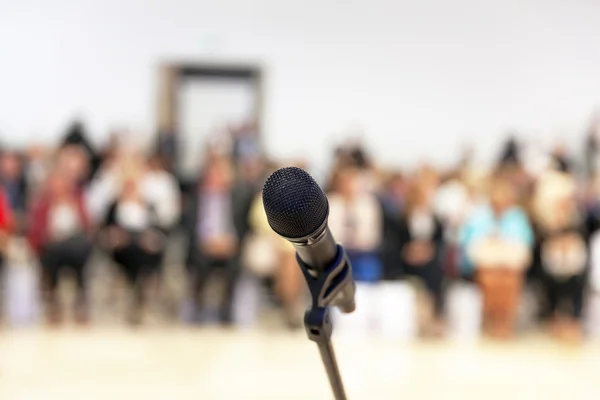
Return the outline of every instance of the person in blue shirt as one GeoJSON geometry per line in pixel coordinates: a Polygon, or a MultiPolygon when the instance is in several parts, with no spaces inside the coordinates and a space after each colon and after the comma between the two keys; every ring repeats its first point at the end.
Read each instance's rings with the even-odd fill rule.
{"type": "Polygon", "coordinates": [[[497,337],[507,337],[512,334],[516,317],[517,307],[524,278],[524,271],[530,264],[534,235],[526,212],[517,205],[516,191],[509,181],[500,177],[495,177],[490,181],[489,202],[478,207],[467,220],[460,233],[459,244],[461,255],[461,271],[464,276],[473,277],[482,289],[484,304],[484,325],[488,333],[497,337]]]}

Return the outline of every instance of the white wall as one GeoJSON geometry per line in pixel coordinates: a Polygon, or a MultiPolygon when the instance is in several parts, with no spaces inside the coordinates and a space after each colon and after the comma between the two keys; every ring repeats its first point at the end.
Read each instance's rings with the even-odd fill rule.
{"type": "Polygon", "coordinates": [[[229,126],[246,122],[253,117],[256,104],[255,83],[245,80],[236,81],[195,79],[187,81],[181,88],[178,107],[178,134],[182,139],[178,146],[179,155],[177,164],[178,172],[186,178],[193,179],[204,162],[203,153],[207,139],[215,143],[215,135],[218,135],[219,143],[231,143],[222,139],[222,134],[229,126]]]}
{"type": "Polygon", "coordinates": [[[333,142],[347,127],[360,126],[367,132],[369,145],[376,150],[383,162],[396,164],[418,160],[423,154],[442,162],[453,160],[462,138],[474,136],[482,156],[488,154],[507,128],[515,127],[534,135],[580,134],[591,113],[600,103],[600,2],[593,0],[501,0],[418,0],[308,0],[293,2],[274,0],[78,0],[4,0],[0,2],[0,128],[4,139],[19,143],[29,138],[52,140],[76,112],[86,117],[97,140],[117,123],[148,130],[154,127],[156,66],[161,59],[232,59],[261,61],[268,71],[266,130],[270,151],[285,155],[310,154],[310,160],[322,166],[328,150],[321,142],[333,142]]]}

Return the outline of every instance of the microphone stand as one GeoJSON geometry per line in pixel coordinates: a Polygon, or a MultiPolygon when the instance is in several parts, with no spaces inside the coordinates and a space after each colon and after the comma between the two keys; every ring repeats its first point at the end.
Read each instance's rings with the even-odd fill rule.
{"type": "Polygon", "coordinates": [[[331,340],[333,326],[331,318],[330,307],[347,305],[349,301],[353,304],[354,286],[351,267],[343,248],[338,245],[338,255],[332,267],[317,274],[297,256],[297,260],[307,282],[312,298],[312,306],[305,312],[304,325],[309,339],[317,344],[320,354],[328,376],[335,400],[347,400],[346,394],[331,340]],[[348,298],[348,289],[350,289],[352,298],[348,298]]]}
{"type": "Polygon", "coordinates": [[[310,340],[316,342],[319,349],[322,361],[325,367],[334,396],[335,400],[347,400],[344,387],[331,341],[332,325],[329,308],[312,308],[306,311],[304,324],[310,340]]]}

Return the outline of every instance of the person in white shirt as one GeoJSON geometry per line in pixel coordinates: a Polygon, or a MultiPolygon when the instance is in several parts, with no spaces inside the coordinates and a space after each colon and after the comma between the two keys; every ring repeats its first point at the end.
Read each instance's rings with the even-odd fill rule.
{"type": "Polygon", "coordinates": [[[140,195],[146,203],[151,204],[157,214],[157,222],[161,229],[169,232],[178,223],[181,213],[181,193],[176,179],[162,167],[161,159],[157,156],[151,156],[147,161],[142,153],[125,149],[121,150],[114,160],[110,160],[98,173],[87,190],[86,203],[89,211],[96,222],[104,221],[110,207],[119,197],[123,190],[124,183],[132,178],[138,181],[140,195]]]}
{"type": "Polygon", "coordinates": [[[536,238],[536,248],[533,267],[534,277],[538,278],[543,293],[546,299],[547,310],[550,315],[553,334],[560,339],[579,342],[582,337],[581,321],[586,298],[585,289],[588,283],[589,260],[588,251],[589,234],[586,222],[576,200],[574,179],[570,174],[550,169],[541,176],[537,183],[533,197],[536,238]]]}
{"type": "Polygon", "coordinates": [[[174,177],[163,169],[159,157],[153,156],[147,161],[141,152],[133,148],[120,147],[114,159],[108,161],[92,182],[87,193],[87,206],[96,223],[104,227],[101,236],[101,241],[116,263],[120,265],[127,280],[132,287],[134,298],[129,319],[130,323],[139,324],[140,310],[144,302],[142,296],[143,288],[151,278],[158,283],[169,234],[179,221],[181,211],[179,187],[174,177]]]}
{"type": "Polygon", "coordinates": [[[329,227],[334,236],[344,247],[353,266],[354,277],[357,281],[374,282],[382,280],[383,269],[379,253],[382,240],[383,221],[381,205],[377,198],[361,185],[360,171],[355,168],[347,167],[337,172],[332,185],[333,190],[329,195],[329,227]]]}

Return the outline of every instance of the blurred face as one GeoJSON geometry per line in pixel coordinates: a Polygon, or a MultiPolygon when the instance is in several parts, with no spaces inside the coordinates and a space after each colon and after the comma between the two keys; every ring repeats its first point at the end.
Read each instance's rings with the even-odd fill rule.
{"type": "Polygon", "coordinates": [[[86,155],[80,148],[67,148],[59,156],[59,168],[62,174],[64,174],[78,181],[82,179],[87,175],[89,166],[88,160],[86,155]]]}
{"type": "Polygon", "coordinates": [[[501,183],[497,183],[493,185],[490,197],[491,203],[494,210],[498,213],[500,213],[506,210],[515,204],[515,193],[513,188],[506,181],[501,183]]]}
{"type": "Polygon", "coordinates": [[[157,170],[163,170],[164,168],[164,164],[162,158],[155,156],[156,157],[152,157],[148,160],[147,164],[150,169],[157,170]]]}
{"type": "Polygon", "coordinates": [[[224,162],[218,161],[209,167],[205,176],[204,187],[211,190],[223,191],[228,189],[230,185],[231,181],[228,165],[224,162]]]}
{"type": "Polygon", "coordinates": [[[427,165],[423,165],[417,173],[415,178],[419,183],[419,184],[426,192],[433,193],[437,188],[439,184],[439,177],[436,171],[431,167],[427,165]]]}
{"type": "Polygon", "coordinates": [[[422,182],[418,181],[416,182],[411,182],[411,186],[407,190],[407,199],[406,210],[409,215],[415,212],[427,212],[430,208],[430,195],[426,186],[422,182]]]}
{"type": "Polygon", "coordinates": [[[352,171],[346,171],[341,173],[338,179],[338,185],[337,189],[342,196],[348,197],[352,197],[356,195],[359,191],[358,184],[358,178],[357,174],[352,171]]]}
{"type": "Polygon", "coordinates": [[[393,196],[398,198],[402,198],[405,196],[406,192],[406,185],[403,179],[401,178],[395,178],[390,184],[390,191],[393,196]]]}
{"type": "Polygon", "coordinates": [[[567,153],[567,148],[566,143],[565,143],[561,141],[554,146],[554,150],[553,153],[558,156],[565,156],[567,153]]]}
{"type": "Polygon", "coordinates": [[[556,208],[555,213],[556,211],[556,217],[560,224],[568,224],[572,216],[572,212],[574,209],[574,205],[572,200],[568,198],[562,198],[557,201],[556,208]]]}
{"type": "Polygon", "coordinates": [[[416,192],[414,195],[414,208],[421,210],[428,208],[429,204],[429,198],[426,189],[422,188],[415,188],[416,192]]]}
{"type": "Polygon", "coordinates": [[[65,176],[59,173],[55,173],[49,177],[48,184],[48,189],[50,196],[57,198],[63,197],[70,193],[71,187],[71,181],[65,176]]]}
{"type": "Polygon", "coordinates": [[[248,182],[254,182],[258,180],[262,175],[264,169],[264,165],[261,159],[254,159],[253,160],[249,160],[243,163],[241,167],[241,173],[244,180],[248,182]]]}
{"type": "Polygon", "coordinates": [[[6,179],[14,179],[18,178],[21,174],[21,164],[19,159],[17,155],[13,154],[6,154],[1,157],[0,162],[0,176],[6,179]]]}

